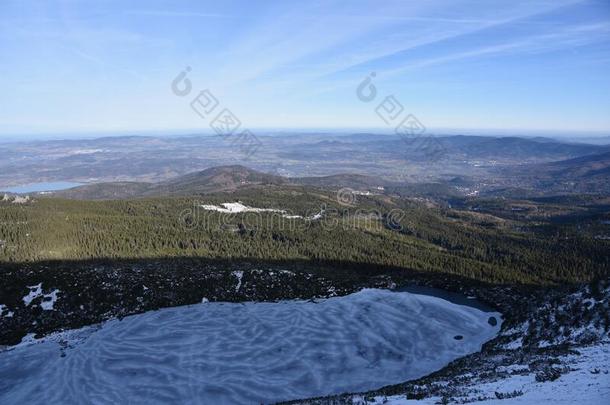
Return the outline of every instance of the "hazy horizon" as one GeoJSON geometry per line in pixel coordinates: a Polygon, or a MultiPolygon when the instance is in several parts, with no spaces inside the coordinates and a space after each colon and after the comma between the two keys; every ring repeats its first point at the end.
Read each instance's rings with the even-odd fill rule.
{"type": "MultiPolygon", "coordinates": [[[[87,132],[42,133],[28,134],[7,134],[0,137],[0,142],[16,142],[62,140],[79,140],[116,137],[177,137],[200,136],[218,136],[214,131],[206,128],[200,129],[193,128],[181,130],[134,130],[99,132],[95,131],[87,132]]],[[[490,137],[511,137],[534,138],[540,137],[566,141],[572,141],[602,139],[610,138],[610,131],[589,131],[585,132],[550,130],[507,130],[486,128],[482,129],[472,128],[430,128],[427,133],[436,136],[457,136],[455,135],[490,137]]],[[[291,134],[297,134],[305,136],[313,134],[321,134],[346,135],[362,133],[377,135],[396,135],[393,128],[351,128],[347,127],[325,128],[312,127],[306,128],[273,127],[271,128],[250,128],[257,136],[275,136],[291,134]]]]}

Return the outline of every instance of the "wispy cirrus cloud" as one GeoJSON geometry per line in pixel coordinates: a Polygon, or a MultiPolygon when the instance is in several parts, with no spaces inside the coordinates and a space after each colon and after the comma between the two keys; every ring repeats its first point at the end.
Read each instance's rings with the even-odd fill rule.
{"type": "MultiPolygon", "coordinates": [[[[428,3],[437,7],[402,7],[400,3],[391,3],[385,7],[375,7],[368,16],[350,14],[349,10],[341,14],[324,13],[317,9],[317,14],[307,9],[301,14],[290,12],[272,17],[273,21],[265,20],[241,38],[234,40],[226,54],[229,65],[218,80],[235,85],[241,83],[276,76],[283,77],[293,75],[301,80],[308,78],[312,80],[336,77],[372,65],[378,65],[378,69],[384,69],[385,60],[398,57],[416,49],[487,31],[497,27],[528,24],[546,26],[542,21],[532,21],[533,17],[546,14],[578,2],[574,1],[559,1],[554,3],[542,2],[528,2],[520,7],[495,8],[491,14],[488,9],[462,11],[449,17],[439,14],[437,2],[428,3]],[[248,69],[239,68],[239,59],[248,61],[248,69]],[[466,15],[480,15],[480,18],[467,18],[466,15]],[[326,63],[319,63],[322,58],[326,63]]],[[[465,7],[469,2],[456,2],[465,7]]],[[[387,68],[392,69],[391,63],[387,68]]]]}
{"type": "Polygon", "coordinates": [[[510,54],[538,54],[567,48],[573,49],[590,44],[610,39],[610,23],[597,23],[571,27],[567,27],[555,32],[531,36],[516,40],[498,43],[491,45],[479,47],[459,52],[449,53],[441,56],[414,60],[407,62],[403,67],[387,70],[383,73],[386,78],[413,69],[417,69],[452,62],[463,59],[494,55],[496,56],[510,54]]]}

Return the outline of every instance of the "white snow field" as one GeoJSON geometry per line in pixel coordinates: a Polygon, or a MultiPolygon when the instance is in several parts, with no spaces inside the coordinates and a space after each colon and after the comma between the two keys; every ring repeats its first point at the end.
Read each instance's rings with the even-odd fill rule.
{"type": "Polygon", "coordinates": [[[279,213],[284,218],[291,219],[295,219],[318,220],[322,218],[324,213],[324,210],[312,215],[305,217],[298,215],[294,215],[283,209],[262,208],[250,207],[245,205],[240,202],[234,203],[222,203],[220,206],[208,204],[200,205],[201,208],[208,211],[215,211],[228,214],[247,213],[251,212],[258,213],[266,212],[279,213]]]}
{"type": "Polygon", "coordinates": [[[455,304],[436,297],[384,290],[366,289],[348,296],[312,301],[293,300],[274,303],[209,303],[158,310],[107,322],[100,325],[56,334],[33,342],[30,337],[20,344],[0,353],[0,404],[164,403],[209,404],[258,404],[330,394],[368,390],[422,376],[441,368],[454,359],[479,350],[482,344],[496,335],[501,327],[501,314],[455,304]],[[496,327],[489,324],[490,315],[498,320],[496,327]]]}
{"type": "MultiPolygon", "coordinates": [[[[496,382],[479,385],[473,383],[470,397],[459,397],[458,400],[468,401],[476,405],[509,405],[566,404],[605,405],[609,403],[610,393],[610,344],[606,342],[594,346],[578,348],[579,355],[569,356],[567,360],[571,370],[554,381],[537,382],[533,373],[526,375],[513,375],[508,378],[500,379],[496,382]],[[519,391],[523,394],[512,398],[496,399],[495,392],[505,393],[519,391]],[[480,398],[489,398],[479,402],[480,398]]],[[[440,402],[442,398],[436,397],[428,398],[421,400],[408,400],[403,396],[376,397],[373,401],[365,401],[362,397],[356,396],[353,400],[353,405],[432,405],[440,402]]],[[[527,364],[521,367],[527,368],[527,364]]]]}

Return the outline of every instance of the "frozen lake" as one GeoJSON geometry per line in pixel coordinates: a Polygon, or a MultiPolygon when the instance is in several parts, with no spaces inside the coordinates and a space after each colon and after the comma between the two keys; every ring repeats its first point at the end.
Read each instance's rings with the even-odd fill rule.
{"type": "Polygon", "coordinates": [[[423,376],[441,368],[454,359],[479,350],[482,344],[496,335],[501,325],[500,314],[450,302],[438,297],[385,290],[368,289],[348,296],[315,301],[286,301],[275,303],[212,303],[163,309],[56,335],[35,343],[23,343],[0,354],[0,404],[163,403],[256,404],[352,391],[363,391],[423,376]],[[492,316],[499,322],[488,322],[492,316]]]}

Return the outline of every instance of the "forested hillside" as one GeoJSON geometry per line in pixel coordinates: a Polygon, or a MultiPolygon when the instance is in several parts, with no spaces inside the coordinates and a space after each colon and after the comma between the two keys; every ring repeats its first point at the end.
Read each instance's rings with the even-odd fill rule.
{"type": "Polygon", "coordinates": [[[51,198],[38,198],[25,204],[0,203],[0,259],[8,263],[57,259],[201,257],[206,258],[276,260],[324,260],[385,265],[420,271],[456,274],[470,278],[495,282],[552,283],[566,281],[584,281],[609,272],[608,241],[595,239],[549,223],[510,219],[470,211],[442,208],[421,202],[384,196],[361,196],[347,205],[339,203],[333,192],[303,187],[272,187],[195,198],[164,198],[110,201],[80,201],[51,198]],[[236,201],[252,207],[285,210],[285,214],[266,212],[225,213],[201,208],[203,204],[219,204],[236,201]]]}

